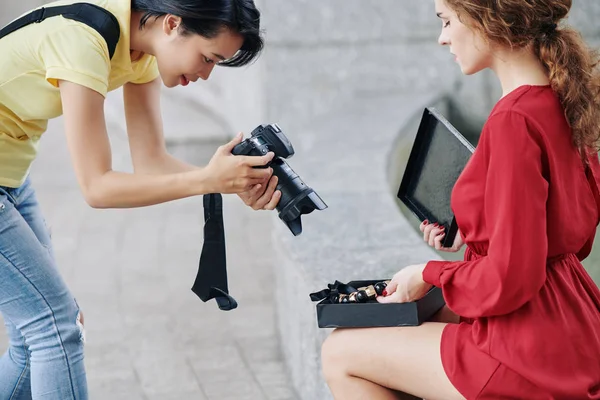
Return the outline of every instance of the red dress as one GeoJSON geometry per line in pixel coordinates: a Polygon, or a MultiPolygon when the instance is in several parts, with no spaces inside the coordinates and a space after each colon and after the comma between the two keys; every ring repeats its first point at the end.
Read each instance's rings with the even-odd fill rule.
{"type": "Polygon", "coordinates": [[[448,324],[442,334],[441,355],[444,368],[451,382],[468,399],[600,399],[600,291],[579,262],[589,255],[600,216],[600,197],[596,194],[600,185],[600,169],[597,154],[589,155],[591,169],[586,169],[571,141],[571,132],[558,99],[549,86],[522,86],[501,99],[494,108],[484,128],[477,148],[455,186],[452,196],[452,208],[467,246],[464,262],[429,261],[423,273],[425,281],[442,288],[448,307],[461,317],[461,324],[448,324]]]}

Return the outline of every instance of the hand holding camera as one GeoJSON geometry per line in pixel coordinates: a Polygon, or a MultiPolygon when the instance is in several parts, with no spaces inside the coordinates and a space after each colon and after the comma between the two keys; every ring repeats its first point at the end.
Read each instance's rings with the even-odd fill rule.
{"type": "Polygon", "coordinates": [[[279,217],[287,226],[295,237],[302,233],[301,215],[310,213],[315,210],[322,210],[328,207],[312,188],[308,187],[304,182],[291,168],[284,159],[293,156],[295,152],[291,143],[276,123],[268,125],[261,125],[254,129],[249,138],[233,146],[231,153],[237,156],[250,156],[261,160],[272,151],[275,156],[265,163],[257,163],[254,167],[258,170],[270,168],[274,177],[278,177],[276,181],[270,181],[269,185],[276,185],[275,189],[270,186],[261,195],[263,183],[259,183],[261,187],[253,188],[253,192],[242,197],[247,204],[252,204],[259,209],[261,204],[274,205],[279,212],[279,217]],[[268,194],[277,191],[281,193],[278,199],[268,194]]]}
{"type": "Polygon", "coordinates": [[[266,186],[263,184],[258,184],[248,191],[240,193],[238,195],[246,205],[256,210],[274,210],[276,207],[281,197],[281,191],[276,190],[278,183],[278,176],[272,176],[266,186]]]}
{"type": "Polygon", "coordinates": [[[237,192],[246,203],[256,209],[271,209],[276,208],[279,212],[279,217],[286,225],[295,237],[302,233],[301,215],[310,213],[316,209],[322,210],[328,207],[312,188],[308,187],[283,159],[295,154],[292,146],[277,124],[259,126],[253,130],[250,137],[243,141],[241,134],[227,144],[219,148],[207,166],[202,172],[212,180],[211,192],[204,195],[203,202],[205,224],[204,229],[204,241],[197,275],[191,290],[205,302],[214,298],[221,310],[234,310],[237,306],[237,302],[229,293],[227,281],[225,236],[223,220],[223,205],[221,193],[237,192]]]}
{"type": "Polygon", "coordinates": [[[206,182],[211,192],[225,194],[246,192],[258,185],[265,185],[270,180],[273,170],[265,166],[270,163],[274,156],[274,152],[266,152],[259,157],[245,156],[233,156],[232,149],[241,142],[243,136],[241,133],[228,143],[218,148],[203,172],[207,178],[206,182]]]}

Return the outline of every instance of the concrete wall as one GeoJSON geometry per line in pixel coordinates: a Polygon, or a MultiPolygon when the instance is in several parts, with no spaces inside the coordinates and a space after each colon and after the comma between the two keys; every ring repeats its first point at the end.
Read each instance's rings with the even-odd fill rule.
{"type": "MultiPolygon", "coordinates": [[[[384,95],[400,94],[409,89],[416,89],[425,93],[450,88],[456,77],[456,69],[451,67],[449,52],[437,46],[435,39],[439,25],[435,17],[433,1],[414,1],[380,0],[367,3],[361,0],[332,0],[321,2],[295,0],[289,1],[265,0],[264,7],[268,44],[268,50],[265,55],[266,73],[265,85],[268,119],[280,122],[282,127],[290,129],[310,124],[311,119],[342,108],[345,103],[358,99],[366,101],[384,95]]],[[[291,135],[302,135],[292,130],[291,135]]]]}
{"type": "Polygon", "coordinates": [[[320,345],[330,330],[317,328],[315,304],[310,302],[308,293],[322,289],[335,280],[348,281],[354,278],[377,279],[389,276],[403,266],[437,257],[419,239],[397,208],[387,182],[387,159],[400,129],[417,109],[431,103],[435,94],[451,90],[458,73],[447,50],[436,44],[439,25],[432,1],[379,0],[367,3],[360,0],[331,0],[323,2],[265,0],[263,8],[269,46],[265,56],[265,88],[268,120],[280,124],[296,148],[296,154],[289,163],[301,177],[322,196],[330,208],[303,216],[304,233],[294,238],[274,216],[275,240],[278,310],[278,321],[283,349],[292,381],[302,399],[326,399],[331,398],[320,371],[320,345]]]}

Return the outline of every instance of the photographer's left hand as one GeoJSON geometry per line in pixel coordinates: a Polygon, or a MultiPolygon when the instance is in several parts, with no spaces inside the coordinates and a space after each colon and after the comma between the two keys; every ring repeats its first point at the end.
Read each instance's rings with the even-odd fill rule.
{"type": "Polygon", "coordinates": [[[271,177],[267,186],[260,184],[256,185],[248,191],[238,194],[245,204],[256,210],[273,210],[277,205],[281,197],[281,192],[276,189],[278,180],[277,176],[271,176],[271,177]]]}
{"type": "Polygon", "coordinates": [[[377,301],[381,303],[402,303],[415,301],[421,298],[430,290],[433,285],[426,283],[423,279],[423,271],[426,265],[427,264],[418,264],[405,267],[395,274],[392,279],[388,284],[386,288],[387,296],[378,296],[377,301]]]}

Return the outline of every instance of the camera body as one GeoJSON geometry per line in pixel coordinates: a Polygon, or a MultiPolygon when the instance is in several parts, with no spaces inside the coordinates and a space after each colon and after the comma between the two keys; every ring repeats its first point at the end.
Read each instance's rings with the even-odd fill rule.
{"type": "Polygon", "coordinates": [[[272,167],[274,175],[278,177],[278,184],[276,190],[281,191],[281,197],[276,208],[279,213],[279,217],[288,227],[295,237],[302,232],[301,215],[310,213],[316,209],[322,210],[328,207],[314,190],[306,185],[302,180],[291,168],[284,159],[292,157],[295,152],[291,143],[276,123],[267,125],[260,125],[251,132],[251,136],[234,147],[232,151],[233,155],[262,156],[271,151],[276,155],[268,165],[259,168],[272,167]]]}
{"type": "Polygon", "coordinates": [[[277,124],[271,124],[269,125],[262,125],[256,128],[251,132],[251,136],[235,146],[232,152],[235,155],[261,156],[266,155],[270,150],[274,153],[276,157],[287,159],[292,157],[295,153],[291,143],[281,130],[277,124]]]}

